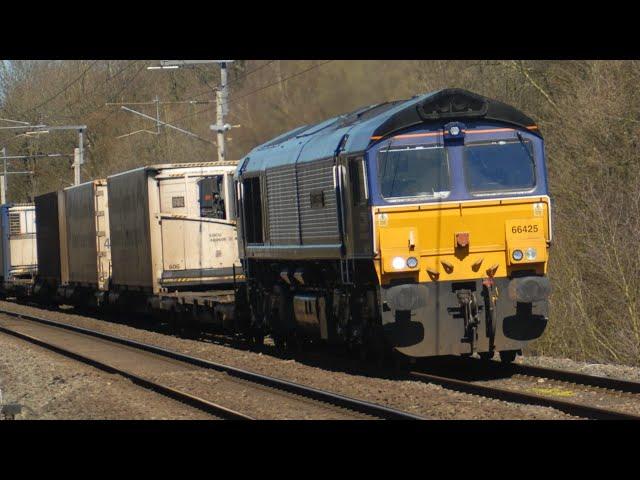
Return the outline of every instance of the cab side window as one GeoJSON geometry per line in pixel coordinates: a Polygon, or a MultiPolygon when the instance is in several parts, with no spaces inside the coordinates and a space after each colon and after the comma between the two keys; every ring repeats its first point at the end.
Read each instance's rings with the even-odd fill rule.
{"type": "Polygon", "coordinates": [[[353,157],[348,159],[348,170],[352,195],[352,203],[354,206],[366,204],[367,200],[366,179],[365,177],[363,157],[353,157]]]}
{"type": "Polygon", "coordinates": [[[259,177],[250,177],[252,178],[243,179],[242,183],[243,189],[243,213],[245,224],[246,232],[245,232],[247,243],[264,243],[262,223],[262,207],[261,186],[259,177]]]}
{"type": "Polygon", "coordinates": [[[206,218],[226,219],[225,209],[224,188],[223,184],[224,178],[223,174],[204,178],[198,182],[199,190],[200,212],[200,216],[206,218]]]}

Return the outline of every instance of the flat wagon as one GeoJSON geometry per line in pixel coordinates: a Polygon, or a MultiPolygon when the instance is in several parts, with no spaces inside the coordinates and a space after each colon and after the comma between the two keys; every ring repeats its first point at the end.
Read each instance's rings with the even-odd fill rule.
{"type": "Polygon", "coordinates": [[[235,203],[233,195],[233,175],[237,162],[205,162],[198,163],[162,164],[142,167],[108,177],[110,230],[112,269],[109,303],[129,306],[142,312],[151,309],[174,310],[179,307],[193,311],[203,309],[195,316],[211,320],[212,308],[222,300],[233,301],[233,290],[227,290],[239,279],[240,267],[235,222],[235,203]]]}

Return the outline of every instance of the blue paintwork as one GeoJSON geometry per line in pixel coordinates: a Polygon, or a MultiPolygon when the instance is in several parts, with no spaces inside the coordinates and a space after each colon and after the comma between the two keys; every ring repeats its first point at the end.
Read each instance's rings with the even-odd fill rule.
{"type": "MultiPolygon", "coordinates": [[[[443,137],[397,138],[401,135],[443,131],[443,126],[457,121],[453,118],[424,122],[394,133],[390,137],[379,140],[371,139],[378,128],[393,117],[414,110],[418,104],[443,91],[438,90],[398,103],[380,113],[344,126],[340,123],[351,114],[335,117],[312,126],[297,128],[253,149],[239,164],[236,175],[258,174],[268,168],[309,162],[334,157],[338,152],[343,155],[364,154],[367,162],[370,198],[373,205],[395,205],[401,203],[423,203],[436,201],[466,200],[492,197],[484,195],[472,195],[466,191],[463,175],[462,160],[462,146],[449,146],[449,165],[451,176],[451,194],[445,199],[410,199],[403,201],[387,201],[381,197],[378,183],[376,154],[382,148],[387,148],[390,142],[395,146],[443,143],[443,137]],[[340,146],[346,135],[346,141],[340,146]]],[[[536,167],[536,187],[526,195],[548,195],[547,180],[542,137],[514,124],[473,118],[460,119],[469,131],[509,127],[509,132],[472,134],[473,141],[485,140],[516,139],[516,131],[532,142],[536,167]]],[[[522,193],[499,193],[493,197],[522,196],[522,193]]]]}
{"type": "Polygon", "coordinates": [[[342,151],[347,154],[365,151],[371,143],[371,137],[378,126],[395,114],[420,102],[437,93],[439,91],[417,96],[409,100],[402,102],[381,114],[345,127],[339,127],[339,121],[347,115],[338,116],[306,128],[297,128],[253,149],[239,164],[239,168],[245,173],[257,172],[265,169],[287,164],[304,162],[333,157],[339,144],[345,134],[350,135],[342,151]],[[288,136],[292,137],[281,142],[278,140],[288,136]],[[292,135],[297,130],[301,132],[297,135],[292,135]]]}
{"type": "MultiPolygon", "coordinates": [[[[497,192],[493,195],[471,195],[466,188],[463,169],[463,145],[444,145],[448,150],[448,154],[451,188],[449,196],[441,199],[428,199],[424,198],[387,201],[381,196],[378,178],[378,167],[377,152],[386,149],[391,144],[392,148],[404,146],[431,145],[443,145],[443,136],[430,137],[396,138],[401,135],[442,132],[445,124],[450,122],[442,122],[438,129],[435,125],[429,128],[412,128],[388,139],[382,140],[370,147],[366,152],[367,174],[371,205],[388,205],[426,203],[462,200],[499,198],[523,196],[523,193],[513,192],[497,192]]],[[[532,142],[535,165],[536,185],[531,192],[524,194],[533,196],[548,195],[548,189],[544,153],[544,146],[542,138],[526,130],[495,122],[477,121],[466,120],[464,124],[467,131],[510,128],[512,131],[465,135],[465,143],[487,140],[518,140],[516,132],[520,133],[524,139],[532,142]]]]}

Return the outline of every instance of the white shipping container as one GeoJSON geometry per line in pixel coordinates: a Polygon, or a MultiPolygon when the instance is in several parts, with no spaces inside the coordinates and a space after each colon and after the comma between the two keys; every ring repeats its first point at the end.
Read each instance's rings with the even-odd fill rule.
{"type": "Polygon", "coordinates": [[[232,282],[234,265],[239,271],[239,264],[235,220],[235,204],[232,181],[237,162],[205,162],[207,163],[163,164],[139,168],[108,177],[112,265],[112,284],[115,289],[137,290],[156,294],[190,286],[232,282]]]}
{"type": "Polygon", "coordinates": [[[0,240],[0,270],[4,283],[10,283],[19,278],[31,278],[37,273],[37,255],[36,236],[35,207],[33,203],[24,204],[6,204],[1,207],[0,240]]]}

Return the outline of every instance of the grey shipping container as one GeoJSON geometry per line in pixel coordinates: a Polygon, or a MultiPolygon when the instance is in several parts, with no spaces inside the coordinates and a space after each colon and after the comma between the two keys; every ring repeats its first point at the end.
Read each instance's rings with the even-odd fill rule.
{"type": "Polygon", "coordinates": [[[102,179],[88,182],[65,189],[65,207],[67,215],[67,232],[69,267],[69,284],[78,286],[82,286],[104,291],[108,289],[111,269],[111,258],[109,244],[109,225],[108,194],[106,180],[102,179]]]}
{"type": "Polygon", "coordinates": [[[38,278],[56,285],[65,285],[68,281],[68,253],[66,241],[66,229],[65,196],[63,190],[48,193],[35,197],[37,251],[38,255],[38,278]]]}
{"type": "Polygon", "coordinates": [[[112,264],[112,284],[114,289],[141,291],[154,294],[199,285],[227,283],[232,281],[235,267],[239,268],[232,177],[237,162],[207,162],[203,163],[163,164],[139,168],[108,177],[112,264]]]}

